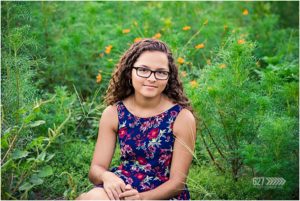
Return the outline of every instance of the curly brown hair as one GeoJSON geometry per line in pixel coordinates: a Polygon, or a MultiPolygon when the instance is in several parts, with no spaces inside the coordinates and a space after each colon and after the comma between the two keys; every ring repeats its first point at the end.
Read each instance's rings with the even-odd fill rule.
{"type": "Polygon", "coordinates": [[[170,75],[166,87],[163,92],[165,95],[176,103],[189,110],[193,111],[190,103],[183,91],[183,87],[178,75],[178,69],[175,63],[171,52],[167,45],[163,42],[156,39],[147,38],[142,40],[131,45],[131,46],[123,55],[119,61],[113,74],[108,87],[104,100],[107,105],[112,105],[118,101],[123,100],[133,94],[134,94],[134,89],[131,83],[131,71],[134,64],[138,58],[143,52],[148,51],[159,51],[167,54],[170,75]]]}

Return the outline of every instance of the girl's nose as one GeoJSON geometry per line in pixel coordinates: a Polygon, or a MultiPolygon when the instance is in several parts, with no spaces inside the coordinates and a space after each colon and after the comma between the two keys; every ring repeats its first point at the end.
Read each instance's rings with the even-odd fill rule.
{"type": "Polygon", "coordinates": [[[154,73],[151,73],[150,77],[148,78],[146,78],[150,81],[156,81],[156,79],[154,73]]]}

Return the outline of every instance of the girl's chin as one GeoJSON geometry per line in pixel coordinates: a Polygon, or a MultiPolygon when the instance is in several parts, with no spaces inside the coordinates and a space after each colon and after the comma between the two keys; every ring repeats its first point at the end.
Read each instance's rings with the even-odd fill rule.
{"type": "Polygon", "coordinates": [[[150,98],[156,97],[158,95],[157,92],[151,91],[142,91],[140,94],[145,97],[150,98]]]}

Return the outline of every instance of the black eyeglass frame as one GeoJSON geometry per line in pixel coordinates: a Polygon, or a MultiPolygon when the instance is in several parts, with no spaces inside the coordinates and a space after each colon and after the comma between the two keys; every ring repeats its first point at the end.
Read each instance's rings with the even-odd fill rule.
{"type": "Polygon", "coordinates": [[[136,70],[136,75],[143,78],[149,78],[152,74],[153,72],[155,79],[160,80],[168,80],[169,76],[170,76],[170,72],[168,71],[154,71],[147,68],[141,67],[131,67],[136,70]],[[151,72],[147,77],[139,75],[138,73],[138,69],[145,69],[151,72]],[[165,79],[160,79],[156,77],[156,72],[162,72],[167,73],[167,78],[165,79]]]}

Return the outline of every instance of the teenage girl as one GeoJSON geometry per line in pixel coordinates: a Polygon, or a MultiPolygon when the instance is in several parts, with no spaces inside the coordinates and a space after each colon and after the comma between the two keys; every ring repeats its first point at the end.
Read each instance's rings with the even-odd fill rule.
{"type": "Polygon", "coordinates": [[[88,192],[81,195],[76,199],[144,200],[181,199],[190,199],[189,191],[185,183],[193,157],[196,135],[196,122],[188,99],[184,94],[182,85],[178,76],[178,71],[171,53],[166,44],[158,40],[152,39],[144,39],[132,45],[121,58],[113,75],[109,85],[105,99],[108,106],[103,112],[99,125],[99,131],[89,175],[90,181],[94,184],[94,188],[88,192]],[[109,168],[114,152],[117,140],[119,141],[121,152],[121,164],[117,167],[109,168]]]}

